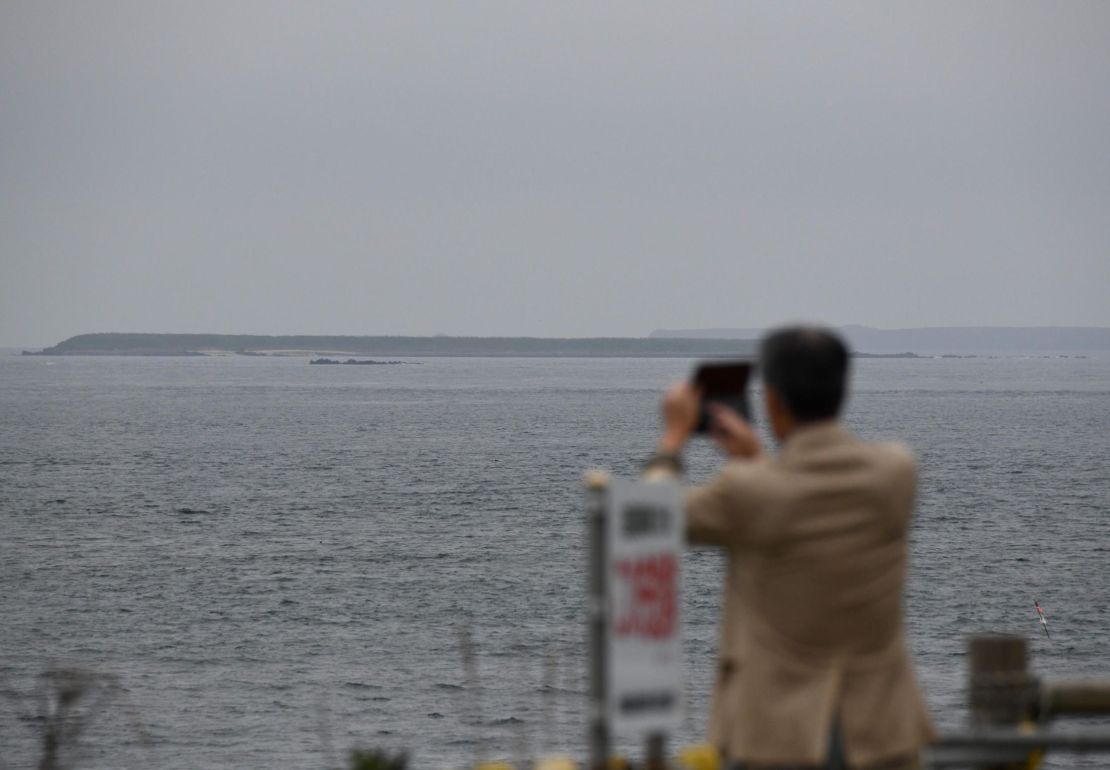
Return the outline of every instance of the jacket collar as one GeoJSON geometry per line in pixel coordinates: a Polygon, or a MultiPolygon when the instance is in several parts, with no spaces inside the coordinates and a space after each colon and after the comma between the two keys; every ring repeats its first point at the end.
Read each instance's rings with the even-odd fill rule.
{"type": "Polygon", "coordinates": [[[799,427],[788,437],[781,447],[780,454],[781,458],[786,459],[800,456],[838,444],[852,442],[856,438],[836,419],[807,424],[799,427]]]}

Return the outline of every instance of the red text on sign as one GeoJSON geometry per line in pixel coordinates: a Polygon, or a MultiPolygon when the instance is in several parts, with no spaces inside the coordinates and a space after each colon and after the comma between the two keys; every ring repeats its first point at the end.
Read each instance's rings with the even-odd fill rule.
{"type": "Polygon", "coordinates": [[[615,636],[638,636],[650,639],[659,639],[671,637],[676,630],[678,589],[677,582],[678,569],[676,555],[667,553],[630,559],[620,559],[615,562],[616,573],[627,585],[627,602],[620,610],[613,627],[615,636]]]}

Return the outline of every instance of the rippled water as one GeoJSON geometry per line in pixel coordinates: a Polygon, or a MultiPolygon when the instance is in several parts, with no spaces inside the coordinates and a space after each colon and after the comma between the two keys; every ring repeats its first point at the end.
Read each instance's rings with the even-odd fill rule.
{"type": "MultiPolygon", "coordinates": [[[[4,358],[0,357],[0,683],[0,739],[5,767],[33,767],[41,724],[31,695],[49,665],[77,664],[118,678],[122,690],[100,707],[84,738],[81,768],[322,767],[339,764],[350,746],[409,749],[418,767],[460,766],[480,755],[511,757],[559,747],[581,754],[584,732],[582,471],[595,466],[632,474],[654,443],[659,390],[691,369],[681,360],[430,359],[407,367],[312,367],[303,359],[4,358]],[[461,663],[459,632],[471,629],[479,681],[468,682],[461,663]]],[[[848,421],[865,438],[900,438],[915,446],[922,466],[907,608],[913,647],[930,703],[942,728],[963,725],[963,636],[983,629],[1021,631],[1031,638],[1035,667],[1045,675],[1110,673],[1110,469],[1110,359],[1036,358],[859,360],[848,421]],[[1035,597],[1047,608],[1054,638],[1043,638],[1031,609],[1035,597]]],[[[698,740],[704,720],[716,630],[720,558],[701,550],[686,556],[685,639],[689,710],[682,742],[698,740]]],[[[701,445],[688,458],[695,479],[707,476],[717,459],[701,445]]]]}

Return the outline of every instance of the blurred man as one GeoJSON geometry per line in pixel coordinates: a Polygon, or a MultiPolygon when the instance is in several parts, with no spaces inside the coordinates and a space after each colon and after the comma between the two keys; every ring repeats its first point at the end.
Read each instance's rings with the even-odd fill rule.
{"type": "MultiPolygon", "coordinates": [[[[907,553],[906,541],[915,494],[916,472],[913,454],[903,445],[866,443],[849,432],[838,420],[846,389],[849,355],[842,341],[827,329],[796,327],[774,331],[761,342],[759,362],[769,426],[781,447],[777,456],[765,453],[753,429],[735,412],[721,406],[711,409],[714,438],[729,460],[707,486],[691,489],[685,502],[689,542],[720,546],[728,558],[717,676],[708,735],[729,763],[748,768],[912,768],[933,732],[905,644],[902,605],[907,553]]],[[[680,452],[699,420],[699,395],[690,384],[673,387],[663,401],[664,431],[647,474],[681,473],[680,452]]]]}

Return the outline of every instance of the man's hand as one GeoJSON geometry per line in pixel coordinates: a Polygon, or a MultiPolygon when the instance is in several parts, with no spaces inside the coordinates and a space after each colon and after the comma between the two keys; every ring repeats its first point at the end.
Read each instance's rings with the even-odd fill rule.
{"type": "Polygon", "coordinates": [[[670,454],[679,454],[689,436],[695,429],[699,420],[700,394],[690,383],[681,383],[670,388],[664,397],[662,408],[664,432],[658,446],[659,451],[670,454]]]}
{"type": "Polygon", "coordinates": [[[759,438],[749,423],[733,410],[721,404],[710,404],[708,408],[710,415],[711,436],[725,454],[734,459],[750,459],[761,455],[763,450],[759,438]]]}

